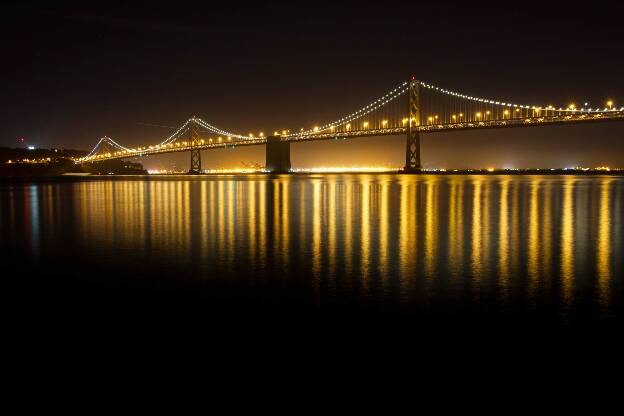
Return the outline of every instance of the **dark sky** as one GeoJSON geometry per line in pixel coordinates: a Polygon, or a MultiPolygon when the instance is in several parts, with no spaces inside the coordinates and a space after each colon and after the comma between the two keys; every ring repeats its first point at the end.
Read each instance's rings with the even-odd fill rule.
{"type": "MultiPolygon", "coordinates": [[[[205,2],[196,4],[181,2],[24,2],[12,4],[4,8],[1,19],[2,76],[0,146],[17,146],[16,138],[25,137],[31,145],[89,149],[105,134],[128,146],[160,142],[171,131],[141,123],[177,126],[194,114],[226,130],[243,133],[312,126],[332,120],[371,101],[411,76],[472,95],[506,98],[515,102],[565,104],[571,101],[602,105],[608,97],[624,105],[624,53],[623,6],[602,2],[579,7],[573,3],[500,1],[495,3],[391,2],[279,2],[275,3],[205,2]]],[[[425,136],[423,162],[429,167],[514,166],[624,165],[624,122],[605,125],[500,130],[425,136]]],[[[306,166],[401,164],[403,138],[381,138],[332,143],[315,143],[293,146],[293,165],[306,166]]],[[[264,161],[262,146],[236,150],[204,152],[205,167],[239,166],[241,161],[264,161]]],[[[170,167],[173,163],[186,164],[186,154],[146,159],[147,167],[170,167]]]]}

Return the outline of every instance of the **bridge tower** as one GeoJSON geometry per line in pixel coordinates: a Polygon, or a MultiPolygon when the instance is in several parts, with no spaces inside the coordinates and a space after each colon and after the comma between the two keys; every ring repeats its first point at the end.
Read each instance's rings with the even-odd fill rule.
{"type": "Polygon", "coordinates": [[[265,169],[272,173],[287,173],[291,170],[290,147],[290,142],[284,141],[281,140],[280,136],[267,136],[266,150],[265,169]]]}
{"type": "Polygon", "coordinates": [[[404,170],[404,172],[420,172],[422,168],[421,162],[420,145],[420,135],[418,129],[420,122],[419,86],[419,82],[413,77],[409,82],[408,116],[409,117],[406,141],[406,160],[404,170]]]}
{"type": "Polygon", "coordinates": [[[201,174],[201,150],[197,146],[199,143],[200,137],[198,131],[197,125],[194,120],[190,124],[189,133],[190,131],[190,141],[191,145],[190,156],[190,167],[189,174],[201,174]]]}

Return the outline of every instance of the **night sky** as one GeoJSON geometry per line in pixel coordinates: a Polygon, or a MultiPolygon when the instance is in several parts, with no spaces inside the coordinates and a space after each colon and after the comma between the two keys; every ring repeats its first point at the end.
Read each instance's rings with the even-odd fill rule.
{"type": "MultiPolygon", "coordinates": [[[[17,138],[25,137],[28,143],[41,147],[64,147],[88,150],[105,134],[130,147],[160,142],[172,130],[148,125],[177,126],[194,114],[226,130],[244,133],[303,127],[326,123],[371,101],[413,75],[422,80],[464,93],[519,102],[564,105],[571,102],[601,105],[613,98],[618,106],[624,105],[624,36],[622,24],[624,6],[600,2],[600,7],[576,6],[571,2],[542,6],[540,2],[468,2],[455,4],[406,2],[309,2],[245,3],[123,2],[25,2],[5,6],[1,16],[2,80],[0,146],[18,146],[17,138]]],[[[468,132],[423,136],[424,167],[543,167],[624,165],[624,123],[468,132]]],[[[293,145],[293,166],[402,165],[404,137],[337,141],[293,145]]],[[[203,152],[204,167],[240,167],[242,162],[264,162],[264,146],[203,152]]],[[[147,168],[188,167],[188,154],[144,158],[147,168]]]]}

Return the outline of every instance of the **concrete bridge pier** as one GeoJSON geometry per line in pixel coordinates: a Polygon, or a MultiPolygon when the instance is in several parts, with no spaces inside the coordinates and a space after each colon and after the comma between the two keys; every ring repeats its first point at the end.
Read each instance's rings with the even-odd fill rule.
{"type": "Polygon", "coordinates": [[[265,164],[266,170],[272,173],[287,173],[291,170],[290,149],[290,143],[281,140],[280,136],[268,136],[266,146],[266,160],[265,164]]]}

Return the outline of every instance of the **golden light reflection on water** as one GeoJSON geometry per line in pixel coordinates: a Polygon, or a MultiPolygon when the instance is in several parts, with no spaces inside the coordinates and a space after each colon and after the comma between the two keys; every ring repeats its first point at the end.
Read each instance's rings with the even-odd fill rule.
{"type": "Polygon", "coordinates": [[[599,301],[604,313],[609,304],[611,276],[610,271],[610,252],[611,234],[610,197],[609,199],[611,180],[604,180],[601,185],[599,209],[600,213],[599,218],[597,250],[598,288],[599,301]]]}
{"type": "Polygon", "coordinates": [[[500,195],[499,230],[499,234],[498,243],[499,247],[498,256],[498,262],[499,268],[498,272],[499,276],[499,287],[501,299],[503,301],[507,301],[509,294],[509,259],[510,255],[509,246],[509,192],[509,180],[505,179],[502,180],[500,185],[501,189],[500,195]]]}
{"type": "Polygon", "coordinates": [[[481,212],[482,206],[482,201],[481,197],[483,182],[482,178],[478,177],[472,181],[473,190],[472,213],[471,244],[472,248],[471,253],[471,267],[474,284],[477,288],[477,293],[479,293],[479,286],[482,278],[484,266],[482,262],[482,216],[481,212]]]}
{"type": "Polygon", "coordinates": [[[282,195],[280,208],[281,220],[281,239],[280,237],[281,245],[280,252],[285,260],[284,265],[288,271],[290,264],[289,256],[290,254],[289,250],[290,246],[290,233],[289,226],[290,222],[289,201],[290,196],[288,182],[284,179],[280,181],[280,187],[282,195]]]}
{"type": "Polygon", "coordinates": [[[541,228],[542,234],[542,241],[540,246],[540,250],[543,267],[542,268],[542,277],[546,281],[542,282],[550,287],[553,282],[549,278],[551,272],[552,262],[552,251],[553,253],[552,242],[553,227],[552,220],[552,190],[553,186],[552,181],[545,181],[543,188],[544,191],[542,217],[543,220],[541,228]]]}
{"type": "Polygon", "coordinates": [[[371,212],[370,208],[371,190],[371,184],[369,175],[364,175],[358,185],[360,192],[361,198],[359,202],[360,226],[360,243],[359,245],[361,250],[360,257],[360,268],[363,280],[364,286],[368,289],[370,273],[370,265],[371,261],[370,256],[370,247],[371,241],[370,222],[371,212]]]}
{"type": "Polygon", "coordinates": [[[529,222],[528,245],[528,271],[529,285],[528,290],[530,299],[534,299],[539,280],[539,253],[540,249],[539,232],[539,198],[540,180],[533,180],[530,184],[529,222]]]}
{"type": "Polygon", "coordinates": [[[562,296],[565,304],[569,305],[572,299],[574,288],[574,247],[575,243],[574,228],[574,206],[573,202],[574,186],[575,182],[574,179],[566,179],[563,185],[563,203],[562,214],[561,237],[561,248],[562,296]]]}
{"type": "Polygon", "coordinates": [[[433,278],[436,268],[438,237],[437,222],[437,218],[439,214],[437,202],[437,177],[428,177],[425,182],[425,193],[426,197],[425,212],[425,225],[424,229],[425,233],[424,244],[424,266],[425,276],[429,281],[433,278]]]}
{"type": "Polygon", "coordinates": [[[407,176],[403,176],[398,178],[400,204],[399,223],[399,250],[400,272],[399,276],[400,286],[399,290],[402,294],[408,292],[408,290],[414,286],[412,279],[406,278],[418,268],[418,252],[419,248],[418,243],[418,233],[422,228],[419,223],[421,217],[420,206],[420,183],[412,180],[407,176]]]}
{"type": "Polygon", "coordinates": [[[318,289],[320,279],[322,255],[321,246],[321,208],[322,201],[321,198],[321,184],[319,180],[313,180],[312,185],[313,189],[312,196],[313,200],[312,205],[313,209],[312,220],[312,254],[313,272],[316,284],[318,289]]]}
{"type": "Polygon", "coordinates": [[[595,298],[605,312],[619,295],[613,284],[624,273],[619,250],[623,246],[621,226],[624,207],[621,200],[624,179],[568,177],[415,176],[386,174],[382,175],[246,176],[214,177],[190,180],[96,180],[23,186],[0,193],[3,242],[20,241],[36,260],[40,254],[62,249],[58,241],[65,241],[85,257],[92,253],[175,264],[202,265],[201,278],[227,274],[232,280],[242,275],[273,279],[312,279],[317,298],[355,292],[362,296],[393,296],[401,301],[428,300],[435,292],[477,300],[493,292],[500,303],[509,303],[516,296],[525,296],[535,303],[556,297],[566,309],[593,287],[595,298]]]}
{"type": "Polygon", "coordinates": [[[449,244],[449,259],[451,276],[455,281],[461,277],[463,260],[464,242],[464,228],[463,224],[464,218],[464,212],[463,208],[464,204],[464,185],[462,181],[452,178],[450,186],[451,186],[449,208],[449,234],[448,238],[449,244]]]}

